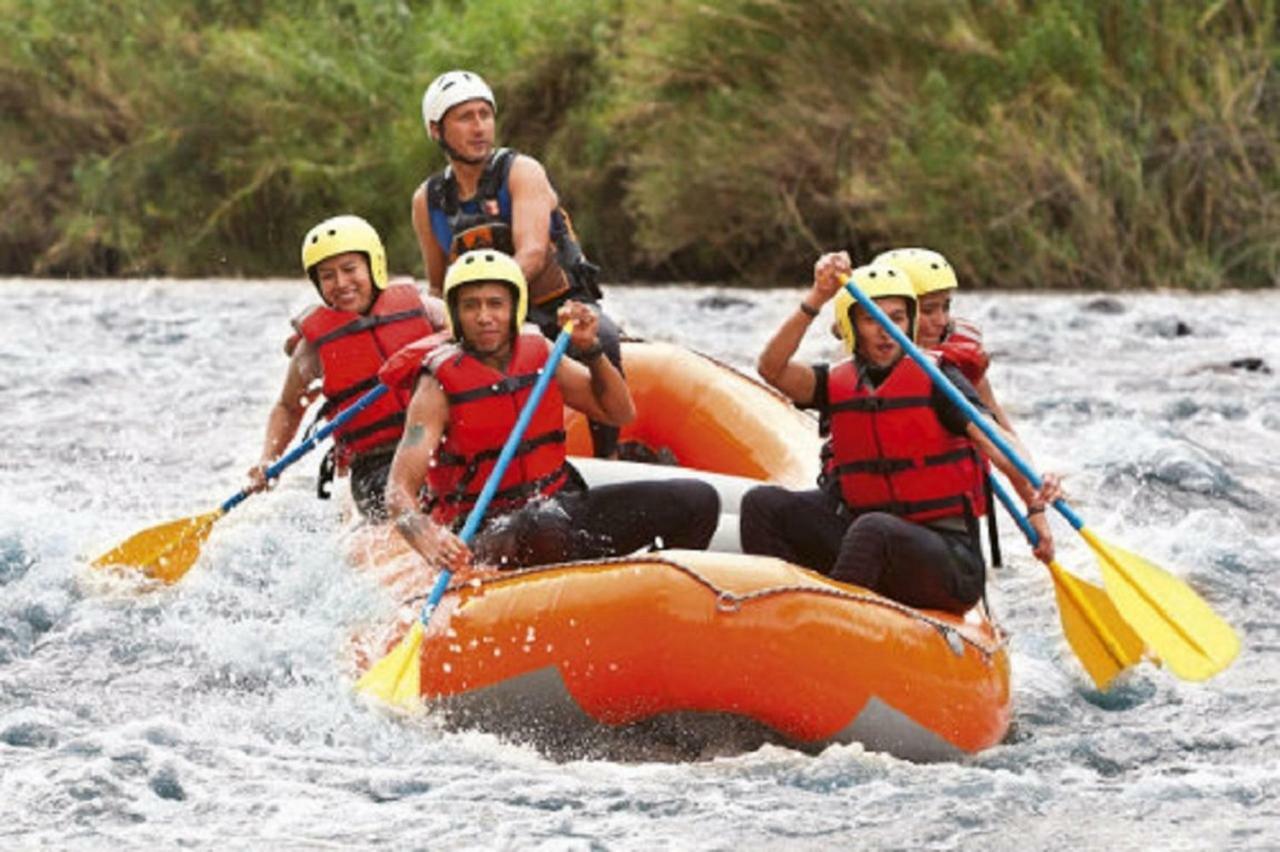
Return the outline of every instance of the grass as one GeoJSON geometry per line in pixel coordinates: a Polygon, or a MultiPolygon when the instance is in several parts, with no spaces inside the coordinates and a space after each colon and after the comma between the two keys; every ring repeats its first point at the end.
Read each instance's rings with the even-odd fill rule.
{"type": "Polygon", "coordinates": [[[849,247],[860,260],[893,245],[926,245],[947,253],[967,286],[1035,288],[1271,287],[1280,268],[1280,92],[1276,9],[1262,0],[1191,4],[1162,0],[829,0],[580,0],[447,2],[212,0],[176,6],[151,0],[105,5],[84,0],[0,0],[0,200],[0,271],[11,274],[236,276],[297,273],[297,241],[313,222],[340,211],[359,212],[382,230],[395,270],[422,272],[407,213],[410,193],[442,160],[420,127],[420,93],[435,73],[459,66],[483,72],[498,93],[501,141],[542,158],[606,277],[719,280],[753,284],[797,283],[820,250],[849,247]]]}

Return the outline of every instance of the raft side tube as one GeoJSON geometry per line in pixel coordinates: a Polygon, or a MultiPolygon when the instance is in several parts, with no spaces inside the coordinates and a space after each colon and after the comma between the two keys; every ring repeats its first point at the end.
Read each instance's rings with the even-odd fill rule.
{"type": "MultiPolygon", "coordinates": [[[[463,698],[483,704],[485,691],[510,696],[512,687],[492,689],[553,667],[573,705],[560,708],[563,718],[576,718],[576,710],[603,726],[624,726],[672,713],[728,713],[760,722],[793,742],[815,744],[853,740],[912,759],[933,759],[973,752],[999,742],[1009,726],[1010,702],[1008,656],[989,623],[973,625],[947,614],[918,612],[855,587],[833,582],[774,559],[671,551],[651,557],[550,567],[500,577],[459,591],[447,638],[423,644],[421,689],[424,697],[457,707],[463,698]]],[[[543,695],[521,695],[508,709],[518,716],[548,701],[547,674],[535,678],[543,695]]]]}

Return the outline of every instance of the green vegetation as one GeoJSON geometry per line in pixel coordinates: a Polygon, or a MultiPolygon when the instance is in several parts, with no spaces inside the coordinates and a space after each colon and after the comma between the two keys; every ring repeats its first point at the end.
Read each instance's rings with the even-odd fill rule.
{"type": "Polygon", "coordinates": [[[336,212],[359,212],[383,230],[395,270],[420,270],[407,209],[412,190],[443,161],[422,131],[419,104],[424,85],[440,70],[465,66],[484,73],[498,92],[501,140],[545,161],[590,250],[609,276],[783,284],[800,280],[822,248],[850,247],[859,261],[894,245],[927,245],[948,254],[968,285],[1090,288],[1274,286],[1280,275],[1280,13],[1266,0],[967,0],[538,0],[400,0],[198,0],[180,5],[148,0],[0,0],[0,199],[0,273],[234,275],[295,274],[298,239],[314,221],[336,212]]]}

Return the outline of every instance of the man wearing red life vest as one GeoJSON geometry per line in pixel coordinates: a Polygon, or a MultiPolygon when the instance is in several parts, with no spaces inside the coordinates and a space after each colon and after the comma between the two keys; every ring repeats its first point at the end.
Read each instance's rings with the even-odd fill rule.
{"type": "MultiPolygon", "coordinates": [[[[979,451],[1006,473],[1026,504],[1041,540],[1035,554],[1046,561],[1052,558],[1053,544],[1043,507],[1058,496],[1057,478],[1049,475],[1039,493],[941,391],[880,325],[856,304],[841,284],[847,275],[909,336],[915,336],[916,292],[905,274],[891,265],[876,263],[853,270],[844,252],[825,255],[816,263],[813,287],[770,340],[757,362],[760,375],[799,405],[816,409],[830,435],[818,489],[801,493],[764,485],[748,491],[741,504],[741,538],[744,551],[777,556],[914,606],[963,613],[981,597],[985,583],[985,567],[976,532],[976,517],[986,511],[979,451]],[[833,366],[805,364],[792,359],[811,321],[834,296],[837,323],[850,358],[833,366]]],[[[944,363],[943,372],[976,405],[977,393],[957,369],[944,363]]]]}
{"type": "MultiPolygon", "coordinates": [[[[622,371],[620,330],[596,304],[603,296],[595,280],[599,270],[586,259],[566,211],[562,207],[544,167],[536,159],[508,148],[495,148],[496,99],[487,83],[475,72],[456,70],[438,75],[423,93],[422,116],[428,135],[449,159],[447,167],[422,183],[412,198],[413,221],[432,293],[440,295],[448,263],[467,250],[491,247],[514,257],[529,284],[528,318],[551,340],[558,335],[557,309],[569,299],[590,304],[597,309],[599,336],[606,357],[622,371]]],[[[593,419],[588,422],[596,457],[616,457],[618,429],[593,419]]]]}
{"type": "MultiPolygon", "coordinates": [[[[432,564],[446,564],[459,571],[466,568],[473,554],[456,534],[480,494],[552,348],[537,328],[523,326],[529,298],[521,267],[510,257],[491,248],[466,252],[449,267],[443,289],[453,341],[410,359],[414,346],[383,368],[382,380],[390,386],[412,390],[405,429],[393,462],[386,491],[390,514],[407,541],[432,564]]],[[[475,558],[486,565],[513,567],[625,554],[652,544],[701,549],[709,544],[719,518],[719,497],[712,487],[695,479],[629,483],[588,489],[565,458],[564,405],[568,405],[601,422],[621,426],[634,418],[633,400],[620,372],[602,353],[596,313],[585,304],[570,300],[559,309],[561,323],[573,319],[572,348],[578,360],[562,359],[486,512],[485,524],[474,541],[475,558]]]]}
{"type": "MultiPolygon", "coordinates": [[[[378,383],[377,373],[387,359],[402,346],[433,333],[444,325],[443,307],[434,299],[425,304],[413,284],[388,284],[386,252],[376,230],[359,216],[343,215],[320,222],[304,238],[301,251],[302,265],[324,303],[306,310],[292,322],[300,338],[293,347],[281,395],[270,411],[261,459],[248,473],[254,490],[266,487],[265,471],[291,442],[314,394],[310,393],[312,383],[321,379],[326,400],[321,413],[331,419],[378,383]]],[[[337,471],[350,471],[352,494],[363,515],[379,521],[385,516],[383,501],[387,473],[402,429],[408,394],[389,392],[335,432],[334,461],[337,471]]]]}

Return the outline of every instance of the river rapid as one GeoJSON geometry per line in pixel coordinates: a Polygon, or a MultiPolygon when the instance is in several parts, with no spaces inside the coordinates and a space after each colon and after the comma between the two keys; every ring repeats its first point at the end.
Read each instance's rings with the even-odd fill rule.
{"type": "MultiPolygon", "coordinates": [[[[1006,743],[957,764],[915,765],[848,745],[810,755],[774,746],[676,759],[660,752],[625,760],[560,760],[477,731],[444,731],[430,718],[398,719],[356,697],[344,643],[353,630],[389,610],[384,595],[343,563],[338,503],[313,497],[317,454],[292,468],[274,492],[252,498],[216,526],[195,569],[173,588],[145,590],[90,569],[87,561],[134,532],[161,521],[209,511],[237,490],[260,448],[266,415],[283,378],[287,318],[313,296],[301,282],[0,281],[6,307],[0,329],[0,848],[497,848],[610,849],[979,848],[1001,850],[1088,848],[1280,849],[1280,582],[1280,337],[1280,293],[957,296],[956,314],[980,322],[993,355],[992,382],[1040,467],[1064,473],[1069,499],[1091,527],[1184,578],[1241,632],[1243,649],[1234,666],[1205,684],[1186,683],[1147,663],[1128,673],[1106,695],[1094,689],[1062,637],[1049,578],[1007,522],[1001,526],[1006,559],[992,589],[997,615],[1011,633],[1016,719],[1006,743]]],[[[632,335],[679,341],[746,369],[802,291],[613,286],[604,304],[632,335]]],[[[1098,581],[1091,552],[1061,519],[1054,519],[1062,565],[1098,581]]],[[[838,357],[827,314],[810,330],[801,354],[817,362],[838,357]]]]}

